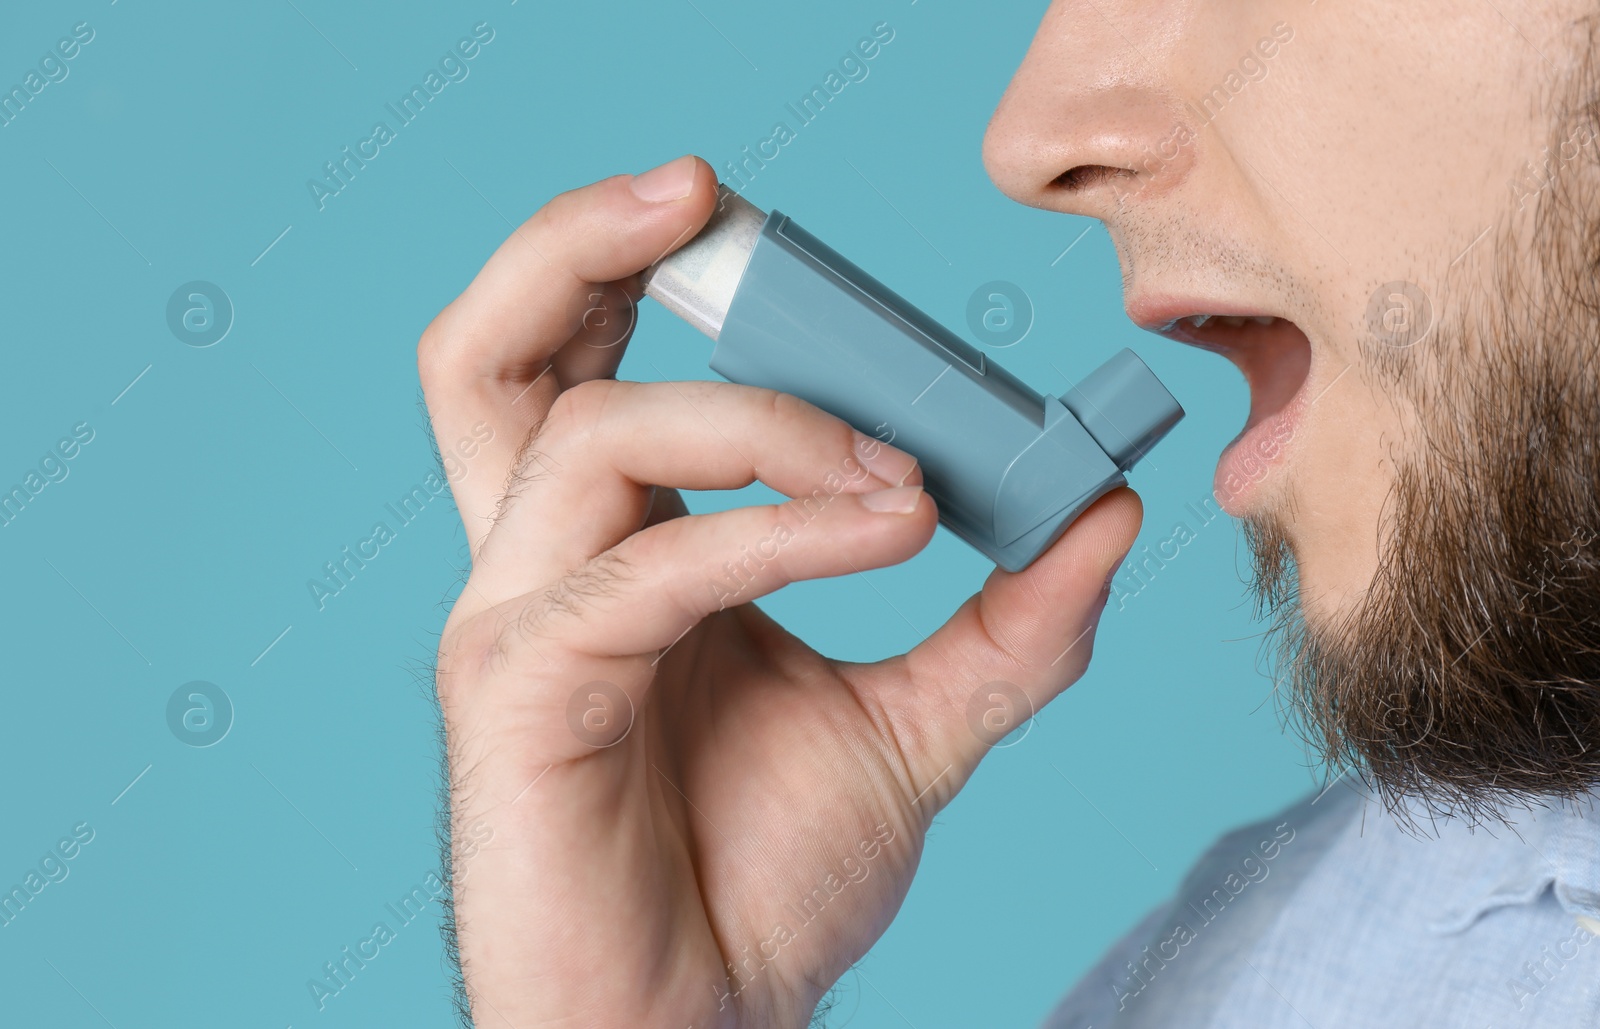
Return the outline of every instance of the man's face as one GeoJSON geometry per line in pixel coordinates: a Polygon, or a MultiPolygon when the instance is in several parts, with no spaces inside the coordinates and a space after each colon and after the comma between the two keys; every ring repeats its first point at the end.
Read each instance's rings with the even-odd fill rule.
{"type": "MultiPolygon", "coordinates": [[[[1588,554],[1598,526],[1600,412],[1514,401],[1549,383],[1581,407],[1597,394],[1585,351],[1596,349],[1591,237],[1600,221],[1589,187],[1600,157],[1600,130],[1573,110],[1593,101],[1588,53],[1593,0],[1350,0],[1056,0],[994,116],[983,148],[991,178],[1021,203],[1103,219],[1120,253],[1128,314],[1141,326],[1224,353],[1247,377],[1252,401],[1244,432],[1222,454],[1214,486],[1220,503],[1247,523],[1270,598],[1297,598],[1290,652],[1317,729],[1344,734],[1332,742],[1409,785],[1436,778],[1469,792],[1500,774],[1495,749],[1594,729],[1562,729],[1542,690],[1600,676],[1600,631],[1578,648],[1594,668],[1565,668],[1559,655],[1525,653],[1581,603],[1594,611],[1600,583],[1551,573],[1588,554]],[[1525,465],[1534,439],[1560,460],[1560,474],[1507,478],[1497,468],[1525,465]]],[[[1587,758],[1581,773],[1551,784],[1563,789],[1600,772],[1600,760],[1587,758]]],[[[1563,764],[1566,756],[1536,753],[1517,762],[1563,764]]]]}

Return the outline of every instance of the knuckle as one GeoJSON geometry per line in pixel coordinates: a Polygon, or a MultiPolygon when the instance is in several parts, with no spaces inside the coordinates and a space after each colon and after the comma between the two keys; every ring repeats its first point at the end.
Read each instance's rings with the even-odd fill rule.
{"type": "Polygon", "coordinates": [[[581,441],[593,435],[595,429],[604,417],[605,410],[613,395],[622,386],[617,380],[595,379],[577,383],[564,390],[557,396],[541,429],[540,435],[581,441]]]}
{"type": "Polygon", "coordinates": [[[470,693],[476,683],[487,675],[495,672],[505,653],[497,618],[492,611],[486,611],[469,618],[443,635],[439,649],[435,678],[435,694],[444,710],[450,711],[465,691],[470,693]]]}
{"type": "Polygon", "coordinates": [[[564,601],[576,604],[580,601],[592,605],[597,601],[615,596],[619,587],[635,578],[632,562],[613,551],[606,551],[593,557],[578,568],[564,576],[557,586],[564,601]]]}
{"type": "Polygon", "coordinates": [[[448,370],[449,349],[447,345],[452,308],[447,306],[434,317],[422,332],[417,345],[417,361],[419,377],[425,392],[440,384],[448,370]]]}
{"type": "Polygon", "coordinates": [[[579,186],[558,192],[548,200],[534,213],[533,217],[554,226],[569,225],[571,221],[584,207],[584,196],[588,186],[579,186]]]}
{"type": "Polygon", "coordinates": [[[556,586],[552,586],[538,592],[524,601],[516,612],[516,616],[501,628],[501,648],[506,650],[510,633],[525,638],[545,638],[551,617],[561,603],[556,586]]]}
{"type": "Polygon", "coordinates": [[[775,506],[772,527],[773,533],[783,533],[789,538],[794,538],[821,516],[832,506],[833,495],[824,487],[816,486],[808,493],[801,493],[775,506]]]}
{"type": "Polygon", "coordinates": [[[626,560],[629,566],[660,568],[668,564],[674,555],[681,551],[686,544],[685,535],[692,524],[684,519],[674,519],[654,525],[627,538],[620,546],[626,549],[626,560]]]}
{"type": "Polygon", "coordinates": [[[807,401],[788,393],[772,391],[769,398],[769,411],[782,429],[814,422],[822,411],[807,401]]]}
{"type": "Polygon", "coordinates": [[[631,577],[631,565],[627,560],[612,552],[605,552],[591,559],[565,575],[554,584],[530,596],[518,611],[514,624],[515,631],[527,637],[550,639],[559,622],[580,620],[615,596],[619,585],[631,577]]]}
{"type": "Polygon", "coordinates": [[[540,638],[536,631],[543,623],[541,593],[529,597],[512,613],[499,605],[480,612],[457,632],[451,643],[451,655],[448,661],[441,655],[437,689],[441,704],[448,709],[452,700],[457,703],[507,678],[518,679],[538,671],[533,641],[540,638]]]}
{"type": "Polygon", "coordinates": [[[594,193],[591,186],[581,186],[561,192],[553,197],[531,215],[525,226],[535,233],[560,238],[581,230],[581,222],[594,205],[594,193]]]}
{"type": "Polygon", "coordinates": [[[854,431],[848,423],[807,401],[787,393],[774,392],[769,400],[771,414],[780,433],[789,438],[807,437],[817,438],[824,433],[843,451],[852,451],[854,444],[854,431]]]}

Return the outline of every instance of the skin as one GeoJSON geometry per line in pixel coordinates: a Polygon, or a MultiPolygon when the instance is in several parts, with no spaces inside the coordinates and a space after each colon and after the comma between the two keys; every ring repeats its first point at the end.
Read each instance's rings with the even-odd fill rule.
{"type": "Polygon", "coordinates": [[[968,725],[971,699],[996,679],[1016,684],[1036,709],[1082,675],[1113,570],[1137,533],[1140,504],[1126,489],[1101,498],[1048,554],[1019,574],[996,571],[946,625],[910,653],[872,664],[837,663],[814,652],[749,603],[718,610],[723,565],[785,525],[795,532],[739,599],[753,599],[794,581],[902,562],[928,543],[938,517],[912,459],[808,405],[778,393],[723,383],[626,383],[608,379],[622,350],[582,315],[594,284],[621,281],[637,297],[636,273],[703,224],[714,206],[714,174],[703,161],[686,157],[664,174],[682,176],[682,199],[647,203],[622,175],[560,196],[535,215],[428,329],[419,347],[419,368],[437,438],[457,439],[481,421],[505,426],[481,454],[494,474],[461,478],[453,488],[473,545],[473,571],[442,632],[437,681],[448,737],[460,952],[475,1018],[482,1025],[803,1025],[825,991],[882,933],[907,892],[929,823],[966,780],[990,743],[968,725]],[[856,459],[873,473],[854,478],[808,523],[788,504],[689,517],[675,489],[733,489],[758,479],[787,496],[807,495],[856,459]],[[832,897],[848,882],[850,897],[805,925],[793,913],[820,885],[832,897]],[[914,503],[907,512],[869,510],[872,492],[914,503]]]}
{"type": "MultiPolygon", "coordinates": [[[[869,665],[834,661],[807,648],[748,601],[795,581],[887,565],[910,558],[932,537],[937,515],[912,460],[793,398],[725,383],[617,383],[617,331],[583,315],[595,292],[638,298],[637,273],[699,229],[714,204],[713,170],[689,157],[644,176],[618,176],[556,197],[516,232],[421,338],[418,366],[437,438],[454,441],[484,421],[496,427],[476,472],[452,486],[473,548],[472,572],[442,632],[436,681],[447,730],[460,958],[478,1025],[802,1026],[830,985],[882,935],[908,890],[931,818],[958,792],[992,742],[968,720],[1004,679],[1039,708],[1083,674],[1111,574],[1133,541],[1141,507],[1126,489],[1106,496],[1024,573],[996,571],[940,631],[909,653],[869,665]],[[809,522],[790,504],[689,517],[676,489],[735,489],[758,479],[788,496],[806,495],[854,459],[862,470],[809,522]],[[724,565],[781,526],[794,530],[732,607],[718,608],[724,565]],[[848,898],[802,923],[795,910],[830,878],[848,898]],[[872,495],[908,510],[871,510],[872,495]]],[[[1529,119],[1548,75],[1536,50],[1558,55],[1563,13],[1548,5],[1499,3],[1518,33],[1487,3],[1153,2],[1066,0],[1053,5],[990,126],[983,153],[994,182],[1023,204],[1105,219],[1119,250],[1131,318],[1153,328],[1189,313],[1272,315],[1293,324],[1204,340],[1246,367],[1259,412],[1296,411],[1272,457],[1225,499],[1232,512],[1279,522],[1299,562],[1308,617],[1329,617],[1358,600],[1378,562],[1391,447],[1406,446],[1412,419],[1371,362],[1365,311],[1379,284],[1406,279],[1446,306],[1475,280],[1476,258],[1455,258],[1515,200],[1507,184],[1546,141],[1529,119]],[[1294,37],[1205,125],[1188,109],[1281,22],[1294,37]],[[1169,159],[1149,160],[1187,119],[1191,136],[1169,159]]]]}
{"type": "MultiPolygon", "coordinates": [[[[1326,625],[1359,600],[1378,562],[1379,514],[1394,477],[1386,451],[1413,436],[1410,414],[1372,367],[1365,317],[1375,289],[1395,280],[1417,283],[1444,314],[1487,281],[1476,271],[1489,248],[1458,256],[1516,203],[1510,183],[1547,142],[1548,121],[1528,114],[1540,109],[1552,73],[1539,54],[1563,55],[1563,31],[1578,9],[1573,4],[1490,4],[1477,0],[1325,4],[1261,0],[1236,2],[1055,2],[991,121],[983,151],[990,175],[1006,194],[1027,205],[1103,219],[1118,250],[1129,317],[1149,329],[1188,314],[1247,313],[1287,318],[1310,340],[1299,415],[1284,451],[1243,491],[1216,489],[1231,514],[1279,520],[1293,543],[1307,618],[1326,625]],[[1145,170],[1177,126],[1199,122],[1190,109],[1253,52],[1267,71],[1238,91],[1172,160],[1145,170]],[[1269,60],[1255,48],[1281,24],[1293,34],[1269,60]],[[1063,185],[1062,173],[1095,166],[1116,171],[1063,185]]],[[[1269,338],[1229,356],[1259,364],[1263,377],[1286,376],[1305,366],[1305,349],[1269,338]]]]}

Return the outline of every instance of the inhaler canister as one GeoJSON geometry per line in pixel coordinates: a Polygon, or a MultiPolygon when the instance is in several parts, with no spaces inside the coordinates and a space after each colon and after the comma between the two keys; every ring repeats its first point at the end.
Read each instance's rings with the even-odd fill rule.
{"type": "Polygon", "coordinates": [[[1062,397],[1043,396],[776,210],[765,213],[721,185],[717,210],[700,234],[644,272],[645,291],[716,342],[709,366],[733,382],[787,392],[829,412],[863,433],[908,452],[920,462],[926,490],[938,506],[941,523],[1009,572],[1023,569],[1059,538],[1069,524],[1099,497],[1126,482],[1124,474],[1184,416],[1182,408],[1132,350],[1123,349],[1062,397]]]}

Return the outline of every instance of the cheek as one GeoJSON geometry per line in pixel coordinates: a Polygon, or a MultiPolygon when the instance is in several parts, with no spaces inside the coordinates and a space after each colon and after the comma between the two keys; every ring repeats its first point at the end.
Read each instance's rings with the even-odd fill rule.
{"type": "MultiPolygon", "coordinates": [[[[1379,283],[1401,279],[1431,284],[1444,279],[1452,263],[1483,229],[1514,207],[1515,195],[1507,186],[1547,142],[1548,123],[1527,113],[1545,109],[1543,59],[1487,5],[1470,14],[1440,2],[1386,6],[1371,0],[1351,6],[1306,5],[1286,18],[1295,32],[1265,64],[1269,73],[1238,96],[1210,135],[1212,156],[1232,156],[1253,182],[1252,166],[1268,181],[1251,213],[1271,235],[1269,246],[1304,276],[1322,272],[1359,279],[1361,303],[1379,283]],[[1308,125],[1316,125],[1317,148],[1296,146],[1308,125]]],[[[1530,25],[1528,35],[1543,40],[1542,29],[1530,25]]]]}

